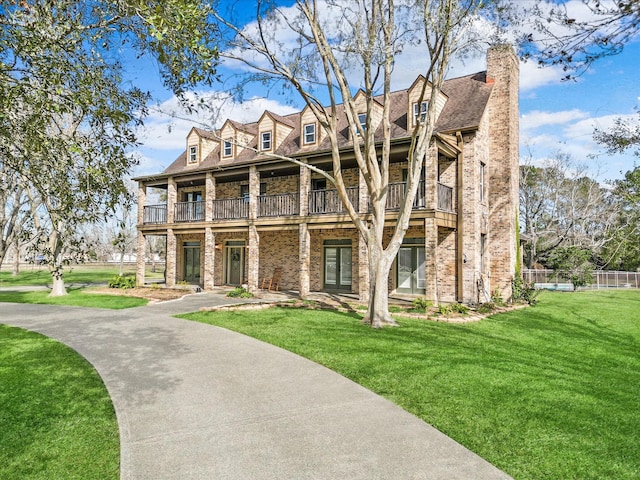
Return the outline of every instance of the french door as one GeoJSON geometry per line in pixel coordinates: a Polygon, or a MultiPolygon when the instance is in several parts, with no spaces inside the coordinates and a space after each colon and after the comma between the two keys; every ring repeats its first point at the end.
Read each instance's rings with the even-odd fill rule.
{"type": "Polygon", "coordinates": [[[417,294],[424,294],[426,290],[425,246],[411,245],[402,245],[398,252],[396,266],[397,264],[397,291],[402,293],[417,294]]]}
{"type": "Polygon", "coordinates": [[[184,281],[195,284],[200,284],[200,242],[186,242],[184,245],[184,256],[183,254],[184,262],[184,281]]]}
{"type": "Polygon", "coordinates": [[[344,241],[325,242],[324,251],[324,289],[329,290],[345,290],[350,291],[352,283],[352,250],[349,239],[349,245],[347,246],[344,241]]]}

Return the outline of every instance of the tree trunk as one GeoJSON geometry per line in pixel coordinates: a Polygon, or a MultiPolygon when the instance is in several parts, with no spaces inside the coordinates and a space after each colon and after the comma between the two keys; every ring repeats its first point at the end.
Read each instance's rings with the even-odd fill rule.
{"type": "Polygon", "coordinates": [[[12,276],[16,276],[19,275],[20,270],[19,266],[20,262],[19,248],[18,244],[18,240],[16,238],[14,246],[13,267],[12,272],[12,276]]]}
{"type": "Polygon", "coordinates": [[[52,279],[52,289],[49,295],[51,297],[62,296],[67,295],[63,277],[63,272],[62,267],[56,267],[51,271],[52,279]]]}
{"type": "Polygon", "coordinates": [[[376,242],[370,242],[368,249],[368,254],[370,278],[370,289],[368,309],[363,319],[363,323],[370,324],[372,328],[381,328],[385,326],[398,326],[397,322],[393,319],[389,313],[388,302],[388,281],[391,264],[387,259],[385,253],[380,244],[376,242]]]}

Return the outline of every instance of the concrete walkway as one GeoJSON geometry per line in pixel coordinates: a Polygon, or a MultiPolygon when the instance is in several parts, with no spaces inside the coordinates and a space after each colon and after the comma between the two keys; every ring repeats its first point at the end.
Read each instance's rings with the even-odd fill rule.
{"type": "Polygon", "coordinates": [[[427,424],[384,399],[329,370],[286,351],[224,329],[174,318],[170,314],[197,310],[200,306],[228,303],[232,299],[209,293],[188,296],[182,300],[118,311],[45,305],[0,304],[0,322],[36,331],[69,345],[92,363],[103,378],[114,404],[120,429],[122,479],[350,479],[505,479],[510,477],[427,424]]]}

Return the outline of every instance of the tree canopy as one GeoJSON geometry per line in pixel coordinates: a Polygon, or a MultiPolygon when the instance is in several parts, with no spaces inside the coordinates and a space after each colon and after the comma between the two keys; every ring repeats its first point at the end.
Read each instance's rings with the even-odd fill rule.
{"type": "Polygon", "coordinates": [[[194,0],[172,0],[154,1],[132,0],[78,2],[73,0],[23,0],[19,2],[4,0],[0,4],[0,166],[4,174],[13,175],[42,201],[40,212],[46,219],[38,222],[41,243],[39,247],[46,256],[54,278],[54,293],[65,293],[62,278],[62,262],[83,248],[83,239],[75,235],[79,224],[100,220],[120,202],[126,193],[125,177],[136,162],[129,149],[137,144],[136,129],[146,113],[147,93],[125,81],[121,52],[124,48],[156,57],[164,83],[178,95],[199,83],[211,83],[214,78],[217,52],[209,23],[211,8],[208,3],[194,0]]]}

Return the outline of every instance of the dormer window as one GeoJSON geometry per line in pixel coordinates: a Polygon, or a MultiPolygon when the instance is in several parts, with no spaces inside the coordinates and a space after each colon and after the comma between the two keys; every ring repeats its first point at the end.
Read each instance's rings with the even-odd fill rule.
{"type": "Polygon", "coordinates": [[[308,124],[304,125],[304,143],[305,145],[310,144],[315,144],[316,142],[316,127],[315,123],[310,123],[312,124],[308,124]]]}
{"type": "Polygon", "coordinates": [[[272,134],[269,130],[269,132],[262,132],[261,135],[261,150],[263,151],[267,151],[271,150],[272,144],[272,134]]]}
{"type": "Polygon", "coordinates": [[[428,101],[424,101],[419,104],[414,102],[413,106],[413,112],[414,124],[418,124],[418,120],[425,121],[428,108],[428,101]]]}
{"type": "Polygon", "coordinates": [[[233,145],[231,139],[227,139],[223,141],[223,157],[231,157],[233,154],[233,145]]]}
{"type": "Polygon", "coordinates": [[[358,121],[363,131],[366,131],[366,127],[367,115],[366,113],[362,113],[358,114],[358,121]]]}
{"type": "Polygon", "coordinates": [[[189,164],[192,164],[197,163],[197,146],[190,146],[189,149],[189,153],[188,160],[189,164]]]}

